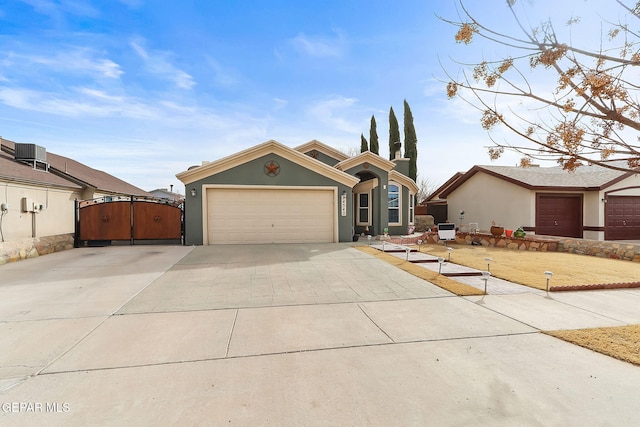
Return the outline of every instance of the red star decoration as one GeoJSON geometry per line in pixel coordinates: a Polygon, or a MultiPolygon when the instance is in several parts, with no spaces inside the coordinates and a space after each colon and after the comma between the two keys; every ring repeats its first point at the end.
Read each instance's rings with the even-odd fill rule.
{"type": "Polygon", "coordinates": [[[265,173],[269,176],[276,176],[279,172],[280,167],[277,163],[272,160],[272,161],[269,162],[271,163],[265,164],[265,173]]]}

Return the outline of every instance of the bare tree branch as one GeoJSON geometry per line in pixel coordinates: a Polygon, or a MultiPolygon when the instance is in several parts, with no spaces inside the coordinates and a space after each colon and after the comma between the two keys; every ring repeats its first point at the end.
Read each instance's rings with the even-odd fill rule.
{"type": "MultiPolygon", "coordinates": [[[[489,133],[494,146],[489,148],[490,157],[497,158],[507,149],[524,155],[521,164],[526,165],[533,159],[555,160],[570,171],[584,164],[596,164],[616,170],[636,170],[640,165],[640,149],[637,131],[640,131],[640,105],[638,101],[640,86],[637,82],[637,68],[640,64],[640,38],[624,22],[610,25],[607,43],[601,36],[601,43],[596,50],[585,49],[568,42],[562,42],[551,21],[545,21],[535,28],[526,27],[513,7],[514,1],[507,1],[507,6],[520,34],[509,34],[491,29],[478,21],[461,0],[463,22],[440,19],[459,28],[456,38],[457,43],[471,44],[476,36],[487,42],[501,45],[516,53],[504,59],[457,65],[464,67],[460,78],[455,79],[445,70],[448,79],[447,90],[449,97],[458,97],[482,112],[481,124],[489,133]],[[534,89],[520,65],[527,62],[531,71],[551,72],[558,77],[556,85],[548,90],[534,89]],[[528,119],[509,107],[508,99],[523,99],[530,112],[538,112],[538,119],[528,119]],[[490,133],[499,125],[503,126],[517,138],[516,143],[499,143],[490,133]],[[616,47],[613,41],[623,35],[623,44],[616,47]],[[492,104],[486,101],[488,97],[493,98],[492,104]]],[[[623,12],[635,18],[640,18],[640,0],[632,8],[620,0],[613,1],[623,12]]],[[[572,25],[579,25],[580,19],[573,17],[568,21],[572,25]]]]}

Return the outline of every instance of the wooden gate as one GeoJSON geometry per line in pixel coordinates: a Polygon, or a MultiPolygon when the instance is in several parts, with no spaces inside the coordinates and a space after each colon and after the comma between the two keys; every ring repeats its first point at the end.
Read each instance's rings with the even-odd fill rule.
{"type": "Polygon", "coordinates": [[[106,245],[114,241],[129,241],[132,245],[137,240],[146,240],[169,241],[173,243],[182,241],[183,219],[182,205],[165,199],[155,199],[131,196],[107,196],[101,198],[76,202],[76,216],[75,239],[76,248],[85,244],[92,245],[106,245]]]}

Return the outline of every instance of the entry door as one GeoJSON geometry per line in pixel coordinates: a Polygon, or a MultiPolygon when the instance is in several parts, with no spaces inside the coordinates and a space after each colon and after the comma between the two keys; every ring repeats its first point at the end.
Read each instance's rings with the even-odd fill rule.
{"type": "Polygon", "coordinates": [[[538,193],[536,196],[536,225],[535,230],[536,234],[544,235],[583,238],[583,198],[582,194],[552,194],[538,193]]]}

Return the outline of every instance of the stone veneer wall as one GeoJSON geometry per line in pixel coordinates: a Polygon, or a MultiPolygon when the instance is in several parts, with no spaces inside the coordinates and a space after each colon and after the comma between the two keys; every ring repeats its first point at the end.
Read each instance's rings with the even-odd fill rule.
{"type": "Polygon", "coordinates": [[[7,242],[0,242],[0,265],[12,262],[70,249],[74,248],[74,238],[73,234],[64,234],[60,235],[50,236],[7,242]]]}
{"type": "Polygon", "coordinates": [[[636,262],[640,262],[640,244],[610,241],[600,241],[565,238],[559,241],[558,251],[602,257],[616,259],[622,259],[636,262]]]}
{"type": "MultiPolygon", "coordinates": [[[[626,243],[622,242],[589,240],[559,237],[546,237],[532,236],[521,239],[503,237],[495,237],[489,234],[479,234],[457,233],[455,243],[471,245],[473,241],[481,245],[503,248],[512,250],[562,252],[616,259],[640,262],[640,244],[626,243]]],[[[432,244],[439,243],[436,232],[427,232],[421,235],[415,235],[408,237],[395,237],[387,239],[393,243],[404,244],[417,244],[417,240],[422,240],[426,244],[432,244]]]]}

